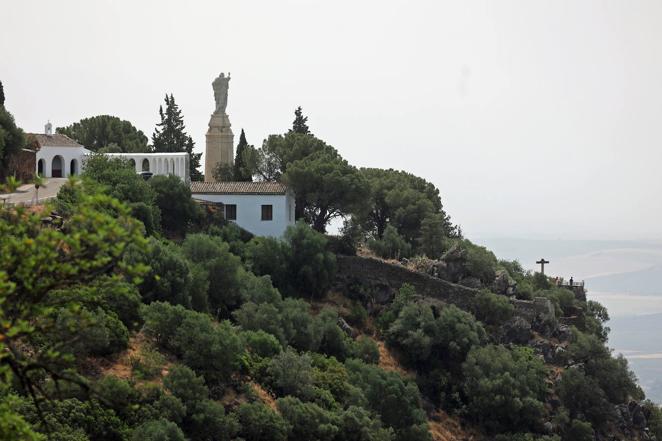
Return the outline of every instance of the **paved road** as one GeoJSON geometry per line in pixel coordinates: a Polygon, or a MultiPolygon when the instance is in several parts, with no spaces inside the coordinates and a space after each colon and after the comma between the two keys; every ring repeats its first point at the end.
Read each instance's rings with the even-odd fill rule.
{"type": "MultiPolygon", "coordinates": [[[[4,194],[0,194],[0,203],[3,199],[6,203],[22,205],[32,205],[35,200],[35,188],[31,183],[20,186],[16,193],[4,194]]],[[[56,196],[59,190],[67,180],[67,178],[48,178],[45,185],[39,188],[39,202],[45,201],[56,196]]]]}

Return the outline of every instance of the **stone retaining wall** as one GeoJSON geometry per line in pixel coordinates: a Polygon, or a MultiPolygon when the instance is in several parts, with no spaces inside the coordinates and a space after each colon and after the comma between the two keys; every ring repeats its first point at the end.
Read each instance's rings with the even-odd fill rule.
{"type": "Polygon", "coordinates": [[[374,302],[383,304],[388,303],[403,284],[408,283],[416,289],[417,294],[430,297],[465,308],[468,308],[478,291],[474,289],[455,284],[421,273],[406,268],[398,264],[390,264],[375,258],[356,256],[342,256],[338,255],[335,288],[349,295],[361,293],[371,296],[374,302]]]}

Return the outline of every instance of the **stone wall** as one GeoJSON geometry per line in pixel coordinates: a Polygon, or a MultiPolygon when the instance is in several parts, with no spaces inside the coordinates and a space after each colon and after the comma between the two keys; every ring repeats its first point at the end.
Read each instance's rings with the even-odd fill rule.
{"type": "Polygon", "coordinates": [[[448,282],[425,274],[410,270],[398,264],[390,264],[375,258],[356,256],[339,256],[337,258],[337,273],[335,283],[335,288],[350,296],[361,294],[370,296],[372,301],[383,304],[389,302],[393,297],[398,289],[405,283],[412,285],[416,290],[417,294],[438,299],[446,303],[451,303],[464,308],[469,308],[473,299],[479,291],[448,282]]]}

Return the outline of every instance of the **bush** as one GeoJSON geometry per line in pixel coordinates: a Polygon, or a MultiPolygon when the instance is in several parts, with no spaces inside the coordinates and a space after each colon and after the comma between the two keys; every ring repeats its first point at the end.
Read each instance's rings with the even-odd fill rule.
{"type": "Polygon", "coordinates": [[[257,403],[248,404],[248,403],[241,404],[236,412],[241,429],[238,435],[247,441],[286,441],[288,429],[286,421],[280,415],[273,411],[263,404],[257,403]]]}
{"type": "Polygon", "coordinates": [[[225,414],[224,408],[220,403],[210,400],[202,400],[195,403],[188,408],[188,415],[185,421],[185,426],[187,434],[189,434],[192,441],[206,441],[210,440],[219,441],[231,441],[239,430],[238,424],[234,416],[225,414]]]}
{"type": "Polygon", "coordinates": [[[192,281],[188,263],[177,246],[170,242],[163,242],[151,237],[147,250],[139,249],[134,246],[130,247],[125,256],[125,261],[131,264],[141,264],[149,266],[149,272],[143,276],[143,280],[139,287],[144,303],[150,303],[156,301],[166,301],[173,304],[190,305],[189,291],[192,281]]]}
{"type": "Polygon", "coordinates": [[[178,177],[173,175],[164,176],[153,176],[148,182],[155,194],[155,202],[161,213],[161,225],[163,230],[169,232],[179,235],[183,235],[186,231],[190,223],[196,219],[199,215],[200,210],[198,204],[192,199],[189,185],[178,177]]]}
{"type": "Polygon", "coordinates": [[[242,266],[240,258],[229,251],[229,245],[217,237],[201,234],[187,235],[182,245],[183,253],[190,261],[204,269],[207,274],[209,284],[208,289],[207,301],[211,312],[218,317],[229,317],[230,312],[238,307],[241,303],[241,287],[245,272],[242,266]]]}
{"type": "Polygon", "coordinates": [[[583,416],[596,427],[603,427],[613,418],[613,407],[608,401],[604,392],[595,380],[586,376],[579,368],[574,368],[565,370],[557,387],[557,391],[562,403],[568,410],[572,418],[583,416]]]}
{"type": "Polygon", "coordinates": [[[312,359],[307,354],[299,355],[289,347],[288,349],[273,358],[268,369],[273,389],[281,396],[287,395],[291,395],[306,399],[310,398],[312,395],[313,380],[312,375],[312,359]]]}
{"type": "Polygon", "coordinates": [[[547,392],[545,382],[546,372],[544,363],[536,357],[531,349],[519,347],[510,350],[502,346],[489,345],[485,347],[475,348],[470,351],[463,366],[465,377],[464,391],[467,399],[467,409],[471,418],[490,432],[518,431],[537,428],[544,409],[543,402],[547,392]]]}
{"type": "Polygon", "coordinates": [[[354,351],[353,356],[356,358],[361,360],[366,363],[371,364],[378,364],[380,359],[380,352],[377,343],[373,340],[366,336],[360,336],[356,341],[354,347],[354,351]]]}
{"type": "Polygon", "coordinates": [[[285,397],[277,400],[277,405],[280,412],[283,417],[288,423],[288,439],[316,441],[331,441],[335,438],[339,431],[339,426],[340,422],[338,416],[313,403],[306,403],[294,397],[285,397]]]}
{"type": "Polygon", "coordinates": [[[345,364],[349,377],[350,384],[360,389],[364,395],[367,403],[367,407],[379,415],[381,420],[396,433],[395,439],[399,441],[418,441],[431,439],[428,430],[426,416],[420,406],[420,396],[416,384],[402,378],[398,373],[385,371],[374,365],[368,365],[358,360],[348,360],[345,364]]]}
{"type": "Polygon", "coordinates": [[[133,375],[140,380],[147,380],[152,379],[161,373],[166,362],[165,357],[157,351],[147,346],[142,349],[139,355],[132,356],[130,360],[133,375]]]}
{"type": "Polygon", "coordinates": [[[185,405],[189,406],[198,401],[204,400],[208,398],[209,392],[207,387],[203,378],[195,374],[195,372],[186,366],[178,365],[171,368],[168,374],[163,381],[165,387],[169,391],[185,405]]]}
{"type": "Polygon", "coordinates": [[[49,338],[68,343],[62,350],[79,356],[88,355],[96,355],[101,356],[113,354],[126,349],[128,345],[129,335],[127,328],[113,313],[108,313],[100,308],[91,311],[85,308],[76,311],[61,309],[58,313],[55,324],[55,331],[49,338]]]}
{"type": "Polygon", "coordinates": [[[569,427],[565,430],[563,438],[564,441],[594,441],[594,432],[590,423],[584,421],[578,420],[572,420],[569,427]]]}
{"type": "Polygon", "coordinates": [[[186,438],[180,428],[175,423],[162,419],[147,422],[137,427],[133,432],[131,437],[132,441],[186,441],[186,438]]]}
{"type": "Polygon", "coordinates": [[[395,227],[388,225],[385,230],[381,239],[370,239],[367,244],[369,249],[373,251],[378,256],[385,259],[397,259],[410,257],[412,253],[412,247],[406,240],[406,239],[399,235],[395,227]]]}
{"type": "Polygon", "coordinates": [[[474,314],[478,320],[488,325],[497,326],[502,324],[512,318],[514,311],[514,306],[512,305],[507,297],[497,295],[486,290],[482,290],[475,298],[473,306],[474,314]]]}

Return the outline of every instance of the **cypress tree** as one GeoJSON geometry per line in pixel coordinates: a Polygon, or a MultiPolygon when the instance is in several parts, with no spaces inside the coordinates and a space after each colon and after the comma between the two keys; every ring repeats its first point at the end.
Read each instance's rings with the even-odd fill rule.
{"type": "Polygon", "coordinates": [[[199,171],[201,154],[193,153],[194,143],[192,139],[186,132],[182,114],[171,93],[169,97],[166,93],[165,100],[165,112],[162,105],[159,109],[160,120],[152,136],[152,147],[154,152],[185,152],[189,153],[190,176],[192,180],[202,180],[202,173],[199,171]]]}
{"type": "Polygon", "coordinates": [[[4,106],[5,100],[5,98],[3,86],[1,80],[0,83],[0,106],[4,106]]]}
{"type": "Polygon", "coordinates": [[[295,118],[293,122],[293,126],[290,132],[298,133],[303,134],[310,134],[312,135],[307,124],[308,117],[303,116],[302,109],[300,105],[295,111],[295,118]]]}
{"type": "Polygon", "coordinates": [[[244,130],[242,128],[239,142],[237,148],[236,155],[234,163],[234,179],[237,181],[252,182],[252,177],[250,171],[248,171],[246,164],[244,155],[248,144],[246,139],[244,130]]]}

